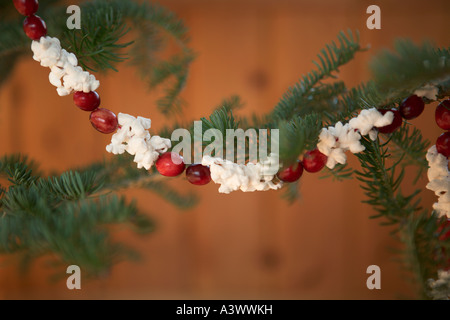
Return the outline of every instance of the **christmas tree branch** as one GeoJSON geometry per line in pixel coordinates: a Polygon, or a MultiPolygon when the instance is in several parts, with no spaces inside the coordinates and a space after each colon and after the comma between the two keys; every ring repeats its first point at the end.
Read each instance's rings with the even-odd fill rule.
{"type": "MultiPolygon", "coordinates": [[[[128,61],[138,69],[139,73],[152,89],[163,84],[165,95],[156,102],[160,111],[167,115],[177,113],[182,105],[180,94],[185,85],[190,64],[196,56],[188,46],[189,39],[187,33],[187,29],[182,22],[174,13],[155,3],[140,3],[133,1],[111,0],[95,0],[81,3],[81,29],[68,30],[66,24],[66,6],[58,1],[43,2],[39,9],[39,14],[46,17],[48,35],[60,38],[63,47],[77,56],[79,64],[85,69],[95,71],[117,70],[117,65],[122,62],[128,61]],[[164,56],[164,51],[170,39],[179,49],[174,55],[164,56]]],[[[0,84],[5,80],[19,56],[30,53],[30,41],[22,31],[22,19],[14,9],[12,1],[8,1],[5,5],[5,11],[9,12],[8,18],[0,23],[0,74],[0,84]]]]}
{"type": "Polygon", "coordinates": [[[330,85],[325,85],[321,82],[328,78],[334,78],[334,72],[338,72],[340,67],[353,59],[354,56],[357,52],[365,50],[359,46],[359,34],[357,31],[354,35],[350,30],[347,33],[341,32],[337,36],[339,44],[333,42],[325,46],[318,55],[319,62],[313,61],[318,68],[303,76],[293,87],[288,89],[274,109],[272,113],[273,118],[282,120],[291,118],[303,109],[304,105],[307,105],[311,98],[322,102],[321,95],[314,92],[315,89],[327,95],[342,90],[342,83],[333,84],[330,91],[330,85]]]}

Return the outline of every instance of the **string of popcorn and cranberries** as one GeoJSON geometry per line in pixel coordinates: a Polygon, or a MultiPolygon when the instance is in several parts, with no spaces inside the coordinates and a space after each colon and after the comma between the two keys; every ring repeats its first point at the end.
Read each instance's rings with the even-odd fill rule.
{"type": "MultiPolygon", "coordinates": [[[[192,164],[187,167],[179,154],[168,151],[171,147],[171,140],[155,135],[150,136],[151,119],[136,117],[122,113],[116,114],[108,109],[100,107],[101,99],[96,91],[101,84],[94,76],[81,68],[75,55],[62,48],[59,39],[47,36],[47,28],[43,19],[36,14],[38,7],[38,0],[13,0],[16,9],[24,16],[23,29],[32,42],[33,59],[40,62],[41,66],[50,68],[49,82],[56,87],[58,95],[65,96],[73,93],[74,104],[80,109],[90,113],[89,119],[93,127],[99,132],[112,135],[111,143],[106,147],[107,151],[114,154],[128,153],[133,155],[138,168],[150,169],[154,165],[161,175],[169,177],[177,176],[185,172],[187,180],[194,185],[205,185],[212,181],[220,185],[219,192],[224,193],[240,190],[245,192],[262,191],[281,188],[283,184],[297,181],[305,171],[312,173],[320,172],[325,166],[332,170],[337,164],[346,164],[346,152],[358,153],[364,151],[364,146],[360,142],[361,137],[367,135],[372,140],[376,140],[379,133],[390,134],[397,130],[405,120],[412,120],[421,115],[425,106],[423,96],[430,100],[437,100],[437,88],[431,84],[417,90],[400,104],[398,109],[364,109],[355,117],[344,124],[339,122],[332,126],[321,129],[316,149],[305,152],[301,160],[288,167],[282,167],[277,174],[267,174],[267,164],[272,160],[270,155],[267,160],[257,163],[237,164],[220,158],[207,156],[203,157],[202,163],[192,164]]],[[[432,206],[440,215],[450,217],[450,176],[448,168],[448,159],[450,155],[450,98],[438,104],[435,113],[435,119],[438,126],[445,131],[436,139],[436,143],[428,151],[426,157],[429,164],[428,175],[429,182],[426,187],[434,192],[439,200],[432,206]]]]}

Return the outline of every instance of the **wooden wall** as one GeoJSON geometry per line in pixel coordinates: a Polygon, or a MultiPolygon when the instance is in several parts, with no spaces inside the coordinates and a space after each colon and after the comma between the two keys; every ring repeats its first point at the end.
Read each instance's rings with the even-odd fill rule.
{"type": "MultiPolygon", "coordinates": [[[[143,260],[137,263],[125,262],[117,266],[105,278],[93,281],[83,280],[81,291],[74,292],[66,289],[65,282],[49,283],[48,276],[51,272],[44,261],[38,261],[26,276],[18,272],[16,257],[0,257],[0,298],[136,298],[141,299],[194,298],[359,299],[394,299],[413,293],[411,286],[407,284],[389,248],[398,244],[388,234],[390,230],[377,224],[381,221],[368,219],[374,210],[360,202],[365,198],[356,181],[338,182],[319,180],[317,175],[305,174],[301,184],[302,199],[290,206],[281,199],[278,192],[219,194],[215,184],[197,188],[179,179],[177,183],[184,190],[196,189],[202,200],[194,209],[182,212],[149,192],[141,190],[128,190],[127,197],[137,199],[139,206],[156,220],[159,229],[148,237],[136,237],[119,228],[116,236],[131,244],[141,252],[143,260]],[[380,265],[382,273],[382,290],[371,291],[366,288],[366,267],[372,264],[380,265]]],[[[413,1],[376,1],[382,11],[382,30],[366,29],[366,8],[376,2],[364,0],[321,1],[217,0],[163,0],[163,4],[174,10],[189,26],[194,50],[200,54],[194,63],[183,97],[190,103],[185,111],[193,120],[208,115],[223,98],[238,93],[246,103],[246,108],[239,113],[244,115],[253,111],[263,113],[271,110],[285,90],[303,74],[312,69],[316,53],[340,31],[348,28],[360,30],[362,45],[371,45],[371,50],[356,57],[355,61],[342,69],[341,76],[350,86],[369,79],[367,63],[379,49],[392,46],[394,38],[407,37],[417,41],[430,38],[439,46],[449,46],[450,2],[445,0],[413,1]]],[[[0,89],[0,153],[22,152],[37,160],[43,169],[60,171],[101,159],[106,155],[104,148],[110,137],[96,133],[88,123],[88,114],[77,110],[70,97],[59,98],[47,79],[49,71],[32,60],[30,55],[17,66],[9,81],[0,89]]],[[[122,67],[118,74],[99,75],[102,105],[114,111],[151,117],[155,129],[171,121],[158,114],[154,104],[156,94],[148,91],[133,69],[122,67]]],[[[434,122],[434,105],[429,105],[420,119],[413,121],[429,139],[434,139],[440,134],[434,122]]],[[[434,201],[433,193],[423,190],[424,204],[428,206],[434,201]]],[[[356,165],[355,158],[349,155],[350,163],[356,165]]]]}

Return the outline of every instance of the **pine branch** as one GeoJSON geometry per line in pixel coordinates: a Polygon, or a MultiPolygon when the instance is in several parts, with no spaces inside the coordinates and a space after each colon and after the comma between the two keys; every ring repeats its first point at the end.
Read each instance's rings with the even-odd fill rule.
{"type": "Polygon", "coordinates": [[[369,199],[363,202],[370,204],[373,208],[379,212],[379,215],[372,217],[383,217],[389,221],[385,224],[398,224],[410,214],[417,210],[419,201],[415,197],[420,191],[419,189],[407,196],[404,196],[399,189],[404,176],[404,169],[400,167],[400,171],[396,172],[398,162],[393,163],[389,168],[387,165],[387,161],[390,156],[386,143],[380,144],[378,138],[375,142],[362,136],[361,142],[366,148],[364,152],[356,154],[361,164],[361,171],[355,171],[357,179],[362,182],[361,188],[364,190],[366,195],[369,199]]]}
{"type": "Polygon", "coordinates": [[[299,191],[299,185],[300,183],[298,179],[296,182],[286,184],[284,188],[283,192],[281,196],[284,199],[289,203],[287,204],[292,204],[296,201],[300,199],[301,195],[299,191]]]}
{"type": "MultiPolygon", "coordinates": [[[[420,208],[420,200],[417,196],[421,190],[415,191],[408,195],[402,195],[400,188],[404,175],[404,169],[398,159],[388,168],[387,161],[392,155],[388,153],[387,142],[380,145],[379,140],[373,141],[363,138],[362,142],[366,149],[363,153],[357,154],[362,167],[362,171],[355,171],[358,180],[362,182],[361,186],[369,200],[363,201],[373,206],[379,213],[371,218],[385,218],[381,224],[394,226],[394,232],[400,235],[400,239],[405,245],[405,250],[402,254],[406,269],[411,272],[422,298],[427,298],[427,280],[436,276],[437,270],[448,262],[450,251],[441,251],[445,247],[450,247],[448,238],[444,243],[439,238],[438,226],[443,223],[444,218],[438,219],[435,214],[429,215],[427,211],[420,208]],[[397,175],[396,168],[400,166],[402,167],[397,175]]],[[[408,135],[408,129],[404,129],[403,134],[408,135]]]]}
{"type": "Polygon", "coordinates": [[[314,62],[318,69],[305,75],[292,87],[285,93],[273,111],[272,116],[276,119],[290,119],[299,112],[308,101],[313,94],[312,89],[318,85],[322,85],[322,81],[328,78],[334,78],[334,72],[338,72],[340,67],[350,61],[356,53],[363,50],[359,44],[359,34],[357,31],[354,36],[350,29],[347,34],[340,32],[338,38],[339,45],[334,42],[325,46],[318,56],[320,62],[314,62]]]}
{"type": "Polygon", "coordinates": [[[292,164],[305,151],[314,149],[317,144],[319,134],[322,127],[320,116],[313,113],[303,117],[298,116],[289,121],[280,121],[277,125],[280,131],[280,160],[283,164],[288,165],[292,164]]]}
{"type": "Polygon", "coordinates": [[[148,171],[144,169],[138,169],[133,161],[131,156],[125,155],[118,155],[107,161],[94,163],[85,168],[76,168],[83,174],[95,173],[95,179],[91,180],[94,184],[90,187],[96,191],[91,191],[92,194],[99,193],[106,194],[132,188],[146,189],[160,196],[180,209],[187,209],[191,208],[197,204],[199,199],[194,193],[190,192],[184,194],[178,191],[167,182],[167,180],[161,180],[162,176],[153,170],[148,171]]]}
{"type": "Polygon", "coordinates": [[[427,284],[428,279],[435,278],[438,270],[446,266],[450,257],[446,248],[450,248],[450,243],[449,239],[444,241],[440,239],[442,233],[438,229],[445,221],[444,217],[438,218],[435,214],[430,215],[425,211],[418,214],[409,216],[402,227],[400,234],[401,241],[405,244],[405,250],[402,254],[407,267],[406,270],[414,275],[411,280],[418,286],[418,291],[422,299],[429,299],[428,293],[429,291],[427,284]]]}
{"type": "Polygon", "coordinates": [[[420,130],[414,127],[410,131],[410,125],[404,124],[401,128],[396,131],[390,138],[392,154],[394,158],[402,160],[400,164],[404,167],[410,165],[418,166],[418,169],[415,181],[421,176],[424,170],[428,169],[428,163],[426,159],[426,152],[430,145],[429,141],[423,138],[420,130]]]}
{"type": "Polygon", "coordinates": [[[347,179],[351,179],[352,177],[353,172],[354,172],[352,168],[349,168],[347,164],[343,165],[339,164],[334,167],[336,168],[330,169],[326,168],[324,174],[318,179],[332,178],[333,181],[343,181],[347,179]]]}
{"type": "Polygon", "coordinates": [[[370,64],[374,81],[382,97],[384,97],[384,104],[389,104],[395,102],[399,102],[408,96],[417,89],[428,83],[440,82],[450,76],[450,53],[449,49],[436,49],[430,42],[424,42],[421,46],[415,45],[411,40],[398,40],[395,44],[395,52],[386,50],[376,56],[370,64]]]}
{"type": "MultiPolygon", "coordinates": [[[[67,17],[65,5],[56,5],[57,1],[52,1],[48,4],[40,4],[39,13],[45,20],[47,24],[49,36],[59,37],[65,49],[76,54],[79,64],[85,69],[97,72],[111,70],[117,71],[117,65],[122,62],[127,61],[138,68],[140,74],[149,84],[152,89],[161,85],[165,85],[165,96],[156,101],[163,114],[170,114],[179,110],[183,103],[180,94],[185,85],[190,64],[196,56],[188,46],[187,30],[182,21],[175,16],[172,12],[155,3],[140,3],[133,1],[111,0],[95,0],[81,3],[81,30],[67,30],[66,21],[67,17]],[[171,39],[180,50],[167,58],[158,57],[164,50],[164,42],[171,39]],[[127,35],[132,26],[134,35],[127,35]]],[[[15,10],[10,0],[7,5],[9,11],[13,11],[14,19],[9,19],[0,23],[0,61],[0,84],[4,81],[12,69],[19,56],[23,54],[30,54],[30,41],[25,35],[22,29],[21,18],[15,10]]]]}
{"type": "Polygon", "coordinates": [[[70,264],[76,264],[83,268],[87,273],[98,274],[107,270],[116,262],[126,258],[135,257],[136,253],[122,244],[112,242],[106,225],[118,223],[126,223],[134,227],[137,232],[144,233],[152,231],[152,222],[145,216],[138,212],[134,204],[112,195],[98,195],[104,189],[95,171],[77,172],[73,171],[64,173],[56,177],[43,178],[33,174],[32,168],[34,164],[19,156],[11,156],[0,159],[0,172],[10,178],[11,184],[8,189],[2,188],[2,194],[0,200],[1,215],[0,220],[0,253],[23,252],[25,257],[33,258],[51,253],[57,254],[61,261],[70,264]]]}

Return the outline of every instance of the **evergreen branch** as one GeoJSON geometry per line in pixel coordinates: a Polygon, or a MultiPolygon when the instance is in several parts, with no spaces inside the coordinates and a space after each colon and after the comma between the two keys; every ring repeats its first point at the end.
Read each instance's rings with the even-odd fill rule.
{"type": "Polygon", "coordinates": [[[202,128],[203,134],[210,129],[216,129],[220,131],[223,137],[226,137],[226,130],[231,129],[235,130],[239,127],[239,123],[235,119],[233,115],[233,111],[225,106],[214,111],[208,119],[204,118],[199,119],[202,121],[202,128]]]}
{"type": "Polygon", "coordinates": [[[389,138],[392,143],[391,148],[393,157],[397,159],[402,159],[401,164],[404,167],[410,165],[418,166],[418,170],[415,181],[420,177],[424,170],[428,169],[428,163],[426,159],[426,153],[430,143],[429,141],[423,138],[420,130],[414,127],[411,131],[409,124],[405,124],[389,138]]]}
{"type": "MultiPolygon", "coordinates": [[[[88,1],[81,3],[81,29],[67,30],[66,23],[67,16],[64,5],[56,5],[57,1],[51,0],[49,4],[40,5],[39,13],[46,21],[49,35],[58,37],[61,41],[63,47],[77,56],[80,66],[87,70],[96,71],[117,70],[117,64],[127,60],[139,69],[139,73],[147,80],[151,88],[167,83],[164,96],[157,101],[160,110],[165,114],[180,110],[183,102],[179,96],[186,83],[189,66],[195,57],[192,51],[187,47],[189,39],[187,35],[187,30],[182,21],[176,17],[174,13],[155,3],[140,3],[133,1],[111,0],[100,0],[88,1]],[[171,38],[178,48],[180,52],[164,60],[157,56],[164,48],[164,39],[171,38]],[[128,35],[131,25],[135,31],[133,35],[135,39],[123,40],[133,37],[128,35]]],[[[6,79],[20,55],[29,52],[30,41],[23,32],[20,21],[11,1],[7,3],[8,11],[15,11],[15,18],[0,23],[0,57],[4,58],[0,60],[0,84],[6,79]]]]}
{"type": "Polygon", "coordinates": [[[318,69],[305,75],[292,87],[284,94],[282,98],[273,110],[272,115],[275,119],[290,119],[301,110],[304,104],[311,98],[312,90],[315,86],[320,85],[322,81],[328,78],[334,78],[334,72],[338,72],[339,68],[351,60],[357,52],[363,50],[359,44],[359,34],[357,31],[354,36],[350,29],[347,34],[341,31],[338,35],[339,46],[334,41],[330,44],[326,45],[326,49],[322,49],[318,57],[320,62],[314,62],[318,69]]]}
{"type": "Polygon", "coordinates": [[[352,168],[348,168],[347,164],[341,165],[342,164],[338,164],[332,169],[325,168],[325,173],[318,179],[332,178],[333,181],[343,181],[347,179],[351,179],[352,177],[353,172],[354,172],[352,168]]]}
{"type": "Polygon", "coordinates": [[[356,178],[362,182],[361,188],[365,191],[365,195],[370,199],[363,201],[375,208],[379,213],[378,217],[382,216],[386,218],[389,224],[398,223],[409,215],[417,210],[417,202],[412,203],[419,191],[419,189],[407,196],[403,196],[399,190],[400,185],[404,175],[404,170],[402,167],[399,173],[395,172],[397,167],[395,163],[389,167],[386,167],[386,161],[390,156],[386,144],[380,144],[379,140],[373,141],[364,137],[360,140],[366,149],[361,153],[356,154],[360,162],[362,171],[356,170],[356,178]]]}
{"type": "Polygon", "coordinates": [[[99,193],[105,194],[131,188],[137,188],[146,189],[153,192],[174,205],[181,209],[190,209],[198,203],[198,197],[191,193],[183,194],[179,192],[165,181],[162,181],[160,175],[151,171],[136,168],[135,164],[131,161],[131,157],[127,155],[118,155],[107,161],[99,163],[95,163],[85,168],[77,169],[83,174],[95,173],[95,178],[91,179],[92,184],[91,189],[93,190],[87,193],[95,195],[99,193]]]}
{"type": "MultiPolygon", "coordinates": [[[[380,145],[379,140],[371,141],[363,136],[362,143],[366,148],[364,152],[357,155],[362,167],[362,171],[356,171],[357,179],[363,182],[361,186],[369,200],[364,200],[378,211],[378,215],[371,217],[376,218],[384,217],[385,221],[380,224],[395,226],[394,232],[400,235],[400,240],[406,245],[403,255],[407,270],[411,271],[416,284],[422,297],[426,298],[428,279],[436,276],[437,270],[447,263],[449,258],[449,251],[444,252],[443,256],[438,254],[443,246],[449,246],[448,238],[444,244],[439,239],[437,228],[445,220],[440,218],[440,224],[435,215],[429,215],[425,209],[421,211],[420,200],[416,198],[420,190],[415,191],[408,195],[403,195],[399,189],[404,176],[403,166],[397,175],[395,168],[401,163],[397,161],[389,167],[386,167],[387,159],[392,156],[388,153],[387,142],[380,145]]],[[[408,129],[404,129],[404,134],[408,136],[408,129]]],[[[403,140],[396,137],[397,141],[403,140]]]]}
{"type": "Polygon", "coordinates": [[[291,164],[305,151],[314,149],[317,144],[319,134],[322,127],[320,116],[313,113],[303,117],[298,116],[289,121],[280,121],[277,126],[280,131],[280,161],[287,165],[291,164]]]}
{"type": "Polygon", "coordinates": [[[380,93],[384,98],[384,103],[387,104],[400,101],[408,96],[417,89],[428,83],[438,83],[450,75],[450,51],[447,49],[436,49],[431,43],[425,42],[421,46],[415,45],[411,40],[398,40],[395,44],[395,52],[385,50],[374,58],[370,65],[372,72],[374,81],[380,93]]]}
{"type": "Polygon", "coordinates": [[[73,200],[84,198],[99,191],[102,187],[101,183],[99,184],[97,180],[96,173],[92,171],[90,173],[89,171],[80,173],[75,171],[64,172],[60,177],[50,177],[46,179],[40,179],[37,184],[38,188],[63,199],[73,200]]]}
{"type": "Polygon", "coordinates": [[[222,100],[220,104],[216,106],[216,110],[223,108],[227,109],[228,110],[238,110],[244,107],[244,103],[242,101],[240,96],[237,95],[233,95],[229,97],[222,100]]]}
{"type": "Polygon", "coordinates": [[[103,226],[115,223],[127,223],[133,226],[139,234],[152,231],[153,225],[147,217],[137,212],[135,205],[126,203],[125,199],[109,195],[97,195],[105,187],[100,184],[95,171],[77,172],[67,172],[57,177],[42,178],[32,175],[28,163],[32,163],[18,156],[3,157],[0,166],[0,171],[16,178],[11,179],[14,184],[7,189],[2,189],[2,197],[0,197],[0,206],[2,213],[0,220],[0,252],[7,253],[23,251],[26,257],[31,258],[51,253],[56,253],[62,261],[80,266],[90,273],[97,274],[109,269],[112,265],[121,259],[135,257],[135,252],[121,244],[114,243],[110,240],[109,231],[103,226]]]}
{"type": "Polygon", "coordinates": [[[299,184],[300,184],[299,180],[295,181],[296,182],[286,184],[283,189],[283,192],[281,196],[283,198],[289,203],[287,204],[292,204],[296,201],[301,197],[301,195],[299,191],[299,184]]]}
{"type": "Polygon", "coordinates": [[[0,158],[0,176],[6,176],[10,182],[15,185],[19,185],[24,184],[28,186],[32,184],[39,178],[41,174],[38,170],[38,166],[35,162],[28,159],[28,157],[18,154],[12,155],[6,155],[0,158]]]}
{"type": "Polygon", "coordinates": [[[428,279],[435,278],[438,270],[445,267],[448,263],[449,255],[442,249],[450,244],[449,238],[444,241],[440,239],[438,227],[444,223],[444,217],[438,218],[435,214],[430,215],[425,211],[415,215],[410,215],[403,225],[400,234],[401,241],[405,244],[405,250],[403,254],[404,259],[407,263],[407,271],[412,272],[414,282],[418,288],[418,290],[422,299],[429,299],[427,283],[428,279]]]}

